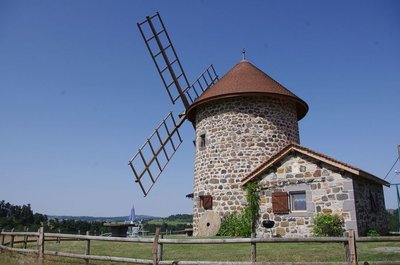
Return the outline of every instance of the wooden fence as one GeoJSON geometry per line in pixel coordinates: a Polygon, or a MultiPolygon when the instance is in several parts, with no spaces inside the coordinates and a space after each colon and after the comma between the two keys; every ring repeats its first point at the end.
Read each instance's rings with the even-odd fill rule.
{"type": "MultiPolygon", "coordinates": [[[[160,234],[160,230],[158,227],[154,238],[129,238],[107,237],[84,235],[65,234],[55,233],[44,233],[44,229],[40,228],[38,232],[9,232],[1,231],[0,236],[0,251],[4,250],[23,253],[36,253],[38,260],[38,264],[42,263],[45,255],[84,259],[88,265],[90,260],[119,262],[154,265],[158,264],[193,265],[197,264],[202,265],[208,264],[213,265],[248,265],[252,264],[275,265],[296,265],[315,264],[338,265],[340,264],[353,265],[358,265],[357,257],[356,242],[400,242],[400,237],[364,237],[356,238],[353,230],[346,232],[343,237],[327,237],[305,238],[253,238],[211,239],[164,239],[160,234]],[[343,243],[345,260],[344,262],[319,262],[315,263],[309,262],[257,262],[257,243],[304,243],[306,242],[319,243],[343,243]],[[163,246],[166,244],[239,244],[248,243],[250,247],[250,260],[246,262],[222,261],[181,261],[163,260],[163,246]],[[105,256],[91,255],[91,241],[128,242],[135,243],[152,244],[152,260],[105,256]],[[77,240],[86,241],[85,253],[79,254],[45,250],[45,241],[60,241],[62,240],[77,240]],[[27,242],[36,242],[35,248],[27,248],[27,242]],[[23,248],[15,248],[14,244],[23,244],[23,248]],[[16,237],[21,240],[15,240],[16,237]],[[29,238],[36,238],[33,240],[29,238]]],[[[383,264],[387,265],[392,264],[396,264],[400,265],[400,262],[376,262],[367,264],[383,264]]]]}

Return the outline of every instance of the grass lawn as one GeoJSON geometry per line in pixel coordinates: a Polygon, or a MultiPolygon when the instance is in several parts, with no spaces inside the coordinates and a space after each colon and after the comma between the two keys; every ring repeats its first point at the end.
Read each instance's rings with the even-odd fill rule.
{"type": "MultiPolygon", "coordinates": [[[[344,261],[344,249],[342,244],[338,243],[257,243],[257,261],[282,262],[323,262],[344,261]]],[[[208,260],[213,261],[250,261],[250,244],[182,245],[174,245],[170,244],[164,246],[163,260],[194,260],[204,261],[208,260]]],[[[146,243],[123,243],[100,241],[91,241],[91,254],[96,255],[124,257],[146,259],[152,259],[152,244],[146,243]]],[[[357,246],[359,261],[400,261],[400,251],[395,249],[390,252],[386,252],[385,248],[390,247],[400,248],[400,243],[358,243],[357,246]]],[[[65,241],[60,243],[52,242],[45,242],[45,250],[68,252],[82,254],[85,252],[86,241],[65,241]]],[[[35,264],[35,256],[23,254],[12,254],[8,252],[3,252],[0,256],[0,265],[35,264]]],[[[64,265],[65,264],[84,264],[84,260],[74,259],[69,259],[47,256],[45,265],[50,264],[64,265]]],[[[91,261],[90,264],[124,264],[120,263],[101,262],[91,261]]]]}

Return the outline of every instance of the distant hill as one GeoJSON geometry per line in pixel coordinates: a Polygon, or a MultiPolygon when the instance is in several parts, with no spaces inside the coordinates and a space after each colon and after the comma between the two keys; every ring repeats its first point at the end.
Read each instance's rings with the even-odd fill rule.
{"type": "MultiPolygon", "coordinates": [[[[83,216],[67,216],[49,215],[48,217],[49,219],[68,220],[76,220],[92,222],[95,221],[104,222],[108,222],[127,221],[129,218],[129,216],[109,217],[103,217],[83,216]]],[[[157,217],[145,215],[137,215],[135,220],[148,220],[159,219],[162,217],[157,217]]]]}

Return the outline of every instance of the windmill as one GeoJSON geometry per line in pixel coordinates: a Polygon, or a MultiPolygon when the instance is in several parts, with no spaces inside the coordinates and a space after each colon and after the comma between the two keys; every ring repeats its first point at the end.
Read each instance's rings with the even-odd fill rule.
{"type": "Polygon", "coordinates": [[[206,69],[194,83],[189,84],[180,62],[159,14],[157,14],[138,24],[141,33],[163,83],[173,104],[180,100],[185,108],[176,120],[171,111],[155,130],[150,137],[129,162],[137,182],[146,196],[182,142],[179,129],[186,119],[192,122],[195,132],[195,154],[193,200],[193,236],[212,236],[218,232],[221,217],[241,210],[247,204],[245,193],[241,185],[242,180],[250,174],[259,166],[291,143],[300,143],[298,121],[304,117],[309,109],[307,103],[244,58],[219,79],[212,65],[206,69]]]}
{"type": "Polygon", "coordinates": [[[159,125],[131,159],[128,163],[134,174],[135,180],[139,185],[144,195],[147,196],[159,177],[182,143],[182,138],[179,132],[179,128],[187,119],[186,112],[194,101],[205,91],[218,81],[218,76],[212,64],[192,83],[189,82],[159,13],[152,16],[147,16],[145,20],[137,25],[164,86],[172,103],[175,104],[180,100],[184,106],[184,110],[176,119],[171,111],[169,112],[159,125]]]}

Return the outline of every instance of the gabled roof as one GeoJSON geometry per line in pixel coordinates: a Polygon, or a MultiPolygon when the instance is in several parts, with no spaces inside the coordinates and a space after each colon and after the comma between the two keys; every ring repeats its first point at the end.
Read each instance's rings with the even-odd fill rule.
{"type": "Polygon", "coordinates": [[[196,101],[191,105],[187,111],[188,118],[192,121],[194,120],[195,112],[196,107],[206,102],[223,98],[241,96],[246,95],[269,96],[285,98],[295,102],[296,103],[297,115],[298,120],[302,119],[306,114],[308,110],[308,104],[305,102],[283,86],[248,61],[243,60],[235,66],[219,80],[216,84],[212,86],[196,99],[196,101]]]}
{"type": "Polygon", "coordinates": [[[350,165],[337,160],[330,157],[307,148],[293,143],[287,146],[258,167],[242,180],[241,185],[243,185],[254,180],[277,163],[289,154],[293,152],[297,152],[325,163],[358,176],[362,177],[377,183],[384,185],[389,186],[389,183],[369,173],[350,165]]]}

